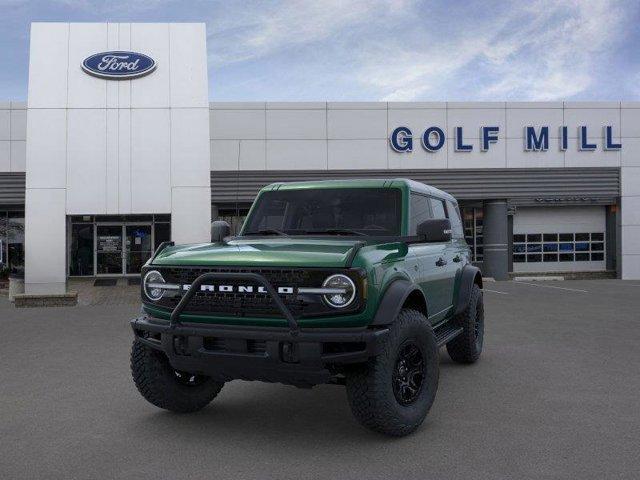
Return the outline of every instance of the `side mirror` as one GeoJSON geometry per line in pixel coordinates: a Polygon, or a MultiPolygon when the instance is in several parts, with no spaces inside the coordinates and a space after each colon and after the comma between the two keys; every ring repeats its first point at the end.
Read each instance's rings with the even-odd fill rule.
{"type": "Polygon", "coordinates": [[[224,238],[230,235],[231,231],[229,224],[226,221],[218,220],[212,222],[211,227],[211,243],[222,243],[224,238]]]}
{"type": "Polygon", "coordinates": [[[420,223],[417,227],[417,235],[425,239],[426,242],[447,242],[451,240],[451,223],[449,219],[430,219],[420,223]]]}

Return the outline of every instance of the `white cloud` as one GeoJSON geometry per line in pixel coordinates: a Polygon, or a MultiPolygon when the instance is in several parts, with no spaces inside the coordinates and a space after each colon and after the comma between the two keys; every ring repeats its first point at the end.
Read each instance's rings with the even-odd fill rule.
{"type": "MultiPolygon", "coordinates": [[[[606,48],[617,40],[624,18],[624,11],[611,1],[576,0],[571,2],[540,1],[531,3],[524,9],[518,9],[516,5],[504,5],[501,11],[506,13],[485,20],[467,19],[459,26],[463,33],[448,39],[440,39],[424,31],[423,43],[430,48],[403,50],[394,56],[393,48],[387,47],[381,56],[379,46],[371,50],[358,78],[363,85],[379,92],[382,100],[413,100],[420,98],[441,96],[443,91],[451,95],[450,84],[474,85],[473,97],[482,100],[522,99],[537,100],[560,99],[578,95],[592,86],[594,69],[606,53],[606,48]]],[[[458,94],[466,97],[464,90],[458,94]]]]}
{"type": "Polygon", "coordinates": [[[208,27],[211,50],[210,58],[214,65],[219,66],[263,57],[272,53],[319,41],[330,40],[333,36],[352,28],[370,24],[387,16],[394,16],[401,13],[405,1],[401,0],[325,0],[319,2],[297,0],[281,2],[252,4],[255,8],[249,6],[217,12],[215,18],[209,22],[208,27]]]}

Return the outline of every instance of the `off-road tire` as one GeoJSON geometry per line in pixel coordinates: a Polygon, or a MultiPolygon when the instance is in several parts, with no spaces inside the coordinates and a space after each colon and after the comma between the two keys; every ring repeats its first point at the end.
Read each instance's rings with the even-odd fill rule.
{"type": "Polygon", "coordinates": [[[166,355],[162,352],[151,348],[136,340],[133,344],[131,354],[131,368],[133,380],[138,390],[147,401],[160,408],[179,413],[189,413],[199,411],[210,403],[218,394],[225,383],[215,381],[209,377],[197,376],[197,383],[191,384],[179,380],[179,375],[171,366],[166,355]]]}
{"type": "Polygon", "coordinates": [[[484,326],[484,315],[483,296],[482,291],[477,284],[474,284],[471,291],[469,302],[465,310],[454,319],[454,324],[463,327],[463,332],[446,344],[447,352],[452,360],[459,363],[475,363],[479,358],[483,348],[484,326]]]}
{"type": "Polygon", "coordinates": [[[438,348],[435,337],[426,317],[418,311],[404,308],[390,327],[390,331],[381,347],[381,354],[370,359],[366,364],[355,366],[346,372],[346,390],[351,409],[357,420],[364,426],[372,430],[392,436],[402,436],[412,433],[422,424],[434,401],[438,385],[439,373],[438,348]],[[406,405],[401,404],[394,393],[394,373],[401,350],[409,342],[416,345],[422,354],[425,370],[420,388],[413,403],[406,405]]]}

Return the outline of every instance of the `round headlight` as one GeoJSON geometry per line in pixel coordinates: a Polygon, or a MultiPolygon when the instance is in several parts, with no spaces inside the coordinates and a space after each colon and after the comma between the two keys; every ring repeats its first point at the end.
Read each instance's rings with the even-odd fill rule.
{"type": "Polygon", "coordinates": [[[342,274],[336,274],[328,277],[323,284],[323,288],[328,289],[335,289],[335,292],[325,294],[323,297],[326,303],[335,308],[344,308],[351,304],[355,298],[356,290],[355,285],[351,279],[347,276],[342,274]]]}
{"type": "Polygon", "coordinates": [[[161,299],[164,293],[165,289],[160,286],[166,283],[159,271],[153,270],[147,273],[144,278],[143,282],[144,292],[147,297],[153,301],[157,301],[161,299]]]}

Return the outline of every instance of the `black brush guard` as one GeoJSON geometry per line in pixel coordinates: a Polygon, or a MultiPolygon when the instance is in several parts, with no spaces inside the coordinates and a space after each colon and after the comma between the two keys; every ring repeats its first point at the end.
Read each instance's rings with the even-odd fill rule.
{"type": "Polygon", "coordinates": [[[171,365],[177,370],[206,375],[221,381],[238,379],[285,383],[301,387],[308,387],[324,383],[336,383],[342,365],[364,362],[379,353],[381,344],[389,333],[388,328],[349,327],[345,328],[300,328],[294,316],[277,293],[272,284],[262,275],[250,272],[210,272],[197,277],[172,312],[168,321],[144,315],[130,321],[136,339],[147,346],[165,353],[171,365]],[[252,325],[230,325],[183,322],[180,316],[205,281],[220,280],[249,280],[263,286],[286,321],[289,327],[264,327],[252,325]],[[223,339],[225,346],[223,351],[208,344],[212,339],[223,339]],[[248,347],[257,343],[263,346],[258,350],[252,350],[248,347]]]}
{"type": "Polygon", "coordinates": [[[279,296],[275,289],[267,279],[262,275],[250,272],[241,273],[237,272],[213,272],[206,273],[196,278],[189,289],[176,306],[172,312],[170,318],[170,328],[174,329],[180,323],[180,316],[190,301],[200,288],[203,283],[208,281],[224,279],[231,280],[251,280],[263,286],[288,323],[291,335],[294,337],[299,334],[299,327],[292,313],[279,296]]]}

